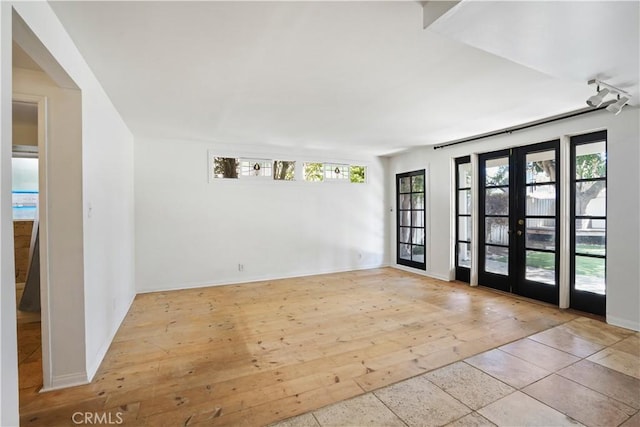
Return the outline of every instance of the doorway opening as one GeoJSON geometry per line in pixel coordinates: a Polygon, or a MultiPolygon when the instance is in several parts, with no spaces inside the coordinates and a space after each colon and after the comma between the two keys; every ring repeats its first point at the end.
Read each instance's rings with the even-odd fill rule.
{"type": "Polygon", "coordinates": [[[12,105],[12,208],[14,239],[14,249],[18,352],[18,377],[20,390],[42,388],[43,382],[40,283],[39,228],[40,172],[39,147],[42,143],[40,135],[42,117],[39,114],[39,100],[32,97],[15,95],[12,105]]]}

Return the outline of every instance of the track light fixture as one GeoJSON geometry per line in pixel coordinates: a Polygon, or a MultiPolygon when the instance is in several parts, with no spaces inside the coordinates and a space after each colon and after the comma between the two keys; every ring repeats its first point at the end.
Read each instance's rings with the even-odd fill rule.
{"type": "Polygon", "coordinates": [[[597,107],[601,105],[604,101],[605,96],[609,93],[609,89],[605,88],[601,89],[598,85],[597,92],[598,90],[597,94],[592,96],[586,101],[589,106],[593,107],[597,107]]]}
{"type": "Polygon", "coordinates": [[[614,103],[606,107],[607,110],[615,115],[619,114],[624,106],[629,100],[626,96],[622,96],[618,95],[618,100],[614,103]]]}
{"type": "Polygon", "coordinates": [[[628,93],[618,88],[596,79],[588,80],[588,85],[596,85],[597,93],[587,99],[586,103],[592,107],[598,107],[603,104],[606,96],[610,94],[617,96],[617,100],[606,107],[606,109],[616,115],[620,113],[625,105],[629,102],[631,95],[628,93]]]}

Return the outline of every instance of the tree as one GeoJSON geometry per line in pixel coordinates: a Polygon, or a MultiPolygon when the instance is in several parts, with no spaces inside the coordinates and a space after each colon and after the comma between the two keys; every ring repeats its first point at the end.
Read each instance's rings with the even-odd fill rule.
{"type": "Polygon", "coordinates": [[[214,157],[214,174],[216,177],[227,178],[238,178],[238,167],[239,163],[237,158],[214,157]]]}
{"type": "Polygon", "coordinates": [[[274,180],[293,180],[295,171],[295,161],[274,161],[273,168],[273,174],[274,180]]]}
{"type": "Polygon", "coordinates": [[[353,183],[364,183],[365,181],[365,167],[363,166],[350,166],[350,182],[353,183]]]}
{"type": "Polygon", "coordinates": [[[602,190],[606,189],[606,182],[597,178],[606,177],[606,153],[591,154],[576,156],[575,169],[576,167],[576,174],[575,178],[578,180],[589,180],[576,183],[576,215],[585,215],[586,209],[590,202],[598,196],[602,190]]]}
{"type": "Polygon", "coordinates": [[[323,163],[304,163],[304,173],[306,181],[323,181],[324,177],[323,170],[323,163]]]}
{"type": "Polygon", "coordinates": [[[485,211],[487,215],[496,214],[500,215],[509,213],[509,196],[508,192],[509,176],[509,165],[502,165],[491,169],[491,174],[486,174],[486,187],[496,187],[489,189],[485,192],[485,211]]]}
{"type": "MultiPolygon", "coordinates": [[[[606,188],[606,184],[604,180],[598,180],[598,178],[606,176],[606,153],[596,153],[576,156],[575,167],[576,172],[575,177],[578,180],[589,180],[576,183],[576,199],[575,197],[576,209],[575,211],[578,216],[586,214],[587,207],[592,200],[598,197],[601,191],[606,188]]],[[[556,164],[555,160],[546,160],[533,163],[534,172],[538,173],[543,172],[554,181],[556,180],[556,164]]]]}

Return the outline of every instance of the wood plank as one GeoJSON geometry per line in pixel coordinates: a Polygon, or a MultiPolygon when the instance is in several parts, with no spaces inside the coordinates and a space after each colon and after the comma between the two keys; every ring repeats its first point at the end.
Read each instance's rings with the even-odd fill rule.
{"type": "Polygon", "coordinates": [[[557,309],[457,283],[449,283],[388,268],[243,284],[138,295],[115,338],[94,381],[88,385],[39,394],[34,371],[38,359],[39,325],[26,327],[21,332],[21,381],[20,400],[21,420],[24,425],[71,425],[71,415],[77,411],[96,411],[100,413],[121,413],[128,425],[263,425],[302,413],[400,381],[571,320],[577,316],[557,309]]]}

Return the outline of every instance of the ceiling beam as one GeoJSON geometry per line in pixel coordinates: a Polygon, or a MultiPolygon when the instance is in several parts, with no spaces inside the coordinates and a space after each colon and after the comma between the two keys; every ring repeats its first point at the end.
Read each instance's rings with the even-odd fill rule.
{"type": "Polygon", "coordinates": [[[421,1],[423,12],[423,29],[425,29],[446,13],[460,2],[460,0],[431,0],[427,1],[421,1]]]}

